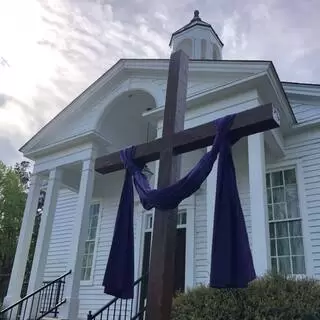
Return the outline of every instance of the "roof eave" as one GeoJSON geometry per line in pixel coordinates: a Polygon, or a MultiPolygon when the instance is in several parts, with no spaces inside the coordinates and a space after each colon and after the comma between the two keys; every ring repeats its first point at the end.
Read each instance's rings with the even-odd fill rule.
{"type": "MultiPolygon", "coordinates": [[[[93,83],[81,94],[66,107],[53,119],[47,124],[32,138],[18,150],[28,157],[37,149],[36,145],[42,140],[35,141],[35,143],[30,146],[30,142],[39,137],[40,133],[44,131],[48,126],[53,124],[56,121],[60,119],[62,113],[65,114],[71,109],[70,113],[82,99],[86,99],[86,95],[94,94],[103,84],[113,79],[121,73],[128,71],[141,70],[141,68],[152,72],[153,70],[158,71],[162,69],[167,72],[169,59],[121,59],[93,83]]],[[[252,67],[252,72],[259,72],[260,68],[265,64],[269,64],[271,61],[239,60],[190,60],[190,71],[193,72],[203,71],[210,72],[210,68],[207,68],[214,65],[216,70],[223,72],[237,72],[248,71],[247,67],[252,67]]],[[[283,90],[279,79],[278,81],[283,90]]]]}
{"type": "Polygon", "coordinates": [[[220,38],[211,25],[207,25],[193,24],[189,26],[188,25],[174,32],[171,36],[169,44],[169,46],[170,48],[173,40],[173,37],[179,34],[196,26],[200,26],[208,28],[211,30],[221,46],[222,48],[224,45],[224,44],[220,38]]]}
{"type": "Polygon", "coordinates": [[[271,73],[268,74],[272,76],[274,76],[275,83],[279,89],[280,90],[280,94],[284,97],[284,102],[286,106],[292,120],[292,125],[294,125],[298,123],[295,115],[291,107],[291,105],[286,92],[284,89],[279,77],[279,76],[274,65],[272,61],[270,63],[270,69],[271,73]]]}
{"type": "Polygon", "coordinates": [[[60,112],[51,120],[45,125],[34,135],[23,145],[19,148],[19,152],[24,153],[22,154],[28,153],[28,147],[31,143],[33,141],[51,124],[58,120],[58,118],[60,118],[62,114],[68,112],[80,99],[85,97],[89,92],[91,90],[95,88],[98,84],[100,82],[105,78],[105,76],[115,70],[115,74],[119,73],[123,68],[124,63],[125,59],[120,59],[109,69],[105,72],[96,80],[79,95],[73,100],[60,112]]]}

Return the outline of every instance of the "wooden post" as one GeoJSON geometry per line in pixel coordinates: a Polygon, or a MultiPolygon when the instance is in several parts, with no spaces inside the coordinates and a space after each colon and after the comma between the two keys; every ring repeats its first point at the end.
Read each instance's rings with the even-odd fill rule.
{"type": "MultiPolygon", "coordinates": [[[[150,266],[148,284],[147,305],[146,320],[162,320],[170,318],[173,292],[174,276],[174,263],[177,217],[177,208],[165,211],[156,209],[155,212],[153,234],[150,266]]],[[[180,176],[180,157],[176,157],[173,151],[172,137],[176,132],[184,130],[184,117],[186,105],[188,56],[180,51],[173,54],[170,61],[165,108],[162,137],[167,141],[160,153],[158,184],[158,189],[166,187],[177,181],[180,176]]]]}

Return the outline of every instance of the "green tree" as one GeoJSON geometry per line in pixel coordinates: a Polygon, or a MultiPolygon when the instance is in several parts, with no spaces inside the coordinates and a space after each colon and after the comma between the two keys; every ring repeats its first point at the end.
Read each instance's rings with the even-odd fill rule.
{"type": "Polygon", "coordinates": [[[30,162],[26,161],[23,161],[19,163],[16,163],[14,167],[14,171],[18,174],[19,178],[25,189],[26,191],[29,187],[29,185],[30,177],[31,173],[29,169],[30,169],[30,162]]]}
{"type": "MultiPolygon", "coordinates": [[[[32,264],[36,246],[38,235],[41,219],[41,215],[43,210],[45,195],[45,191],[41,189],[38,203],[37,212],[35,213],[35,217],[32,237],[30,245],[24,278],[23,286],[22,289],[21,296],[25,296],[27,293],[27,288],[29,280],[32,267],[32,264]]],[[[18,175],[22,184],[27,194],[28,193],[31,174],[30,169],[30,162],[26,161],[24,161],[15,164],[14,170],[18,175]]]]}
{"type": "MultiPolygon", "coordinates": [[[[15,164],[14,168],[8,167],[0,161],[0,247],[0,303],[6,293],[14,258],[18,239],[27,195],[29,189],[30,175],[30,162],[24,161],[15,164]]],[[[41,215],[44,203],[45,195],[45,191],[41,190],[37,210],[35,217],[33,232],[24,279],[24,284],[21,295],[24,296],[27,290],[27,286],[30,275],[35,248],[41,219],[41,215]]]]}
{"type": "Polygon", "coordinates": [[[12,168],[7,166],[2,162],[0,160],[0,245],[0,299],[2,298],[6,291],[10,273],[11,271],[13,261],[21,224],[26,198],[26,193],[24,184],[21,181],[19,174],[12,168]]]}

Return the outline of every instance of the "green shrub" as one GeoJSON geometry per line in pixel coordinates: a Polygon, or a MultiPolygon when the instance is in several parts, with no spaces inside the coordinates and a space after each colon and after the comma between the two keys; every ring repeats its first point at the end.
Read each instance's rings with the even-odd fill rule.
{"type": "Polygon", "coordinates": [[[316,280],[308,279],[303,279],[299,280],[278,275],[268,275],[252,282],[247,289],[214,289],[202,286],[191,290],[183,294],[178,294],[174,301],[171,319],[176,320],[256,320],[277,319],[288,320],[301,319],[305,320],[310,319],[319,319],[320,303],[320,285],[316,280]]]}

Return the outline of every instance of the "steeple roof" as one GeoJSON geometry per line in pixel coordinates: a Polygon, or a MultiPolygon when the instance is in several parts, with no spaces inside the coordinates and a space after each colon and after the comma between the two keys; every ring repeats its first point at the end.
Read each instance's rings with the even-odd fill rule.
{"type": "Polygon", "coordinates": [[[174,36],[179,34],[195,26],[200,26],[209,28],[212,31],[222,47],[224,45],[223,43],[211,25],[211,24],[208,23],[202,20],[199,15],[199,10],[195,10],[194,12],[194,16],[190,22],[184,26],[173,33],[170,40],[169,46],[171,46],[172,41],[174,36]]]}

